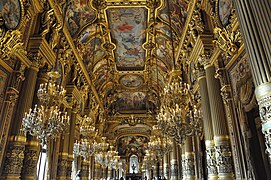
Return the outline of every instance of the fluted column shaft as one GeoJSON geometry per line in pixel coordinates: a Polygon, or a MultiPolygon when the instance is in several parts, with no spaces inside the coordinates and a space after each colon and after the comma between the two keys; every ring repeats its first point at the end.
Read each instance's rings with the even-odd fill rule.
{"type": "Polygon", "coordinates": [[[185,141],[185,157],[184,155],[185,161],[184,160],[185,166],[184,164],[185,172],[185,178],[183,179],[188,180],[194,180],[196,178],[195,175],[195,157],[194,157],[195,155],[193,151],[192,137],[187,137],[185,141]]]}
{"type": "Polygon", "coordinates": [[[215,155],[214,141],[213,139],[214,135],[213,131],[211,114],[209,98],[205,73],[204,69],[201,66],[198,71],[198,80],[200,91],[200,92],[202,103],[203,122],[204,134],[206,148],[206,151],[205,151],[207,159],[205,160],[207,161],[208,179],[214,179],[214,180],[218,178],[217,171],[215,155]]]}
{"type": "Polygon", "coordinates": [[[209,98],[211,114],[213,131],[214,133],[214,139],[216,159],[216,163],[218,171],[218,178],[221,179],[233,179],[233,172],[231,152],[230,143],[227,130],[227,126],[222,98],[220,94],[220,85],[219,80],[215,79],[215,68],[213,65],[207,64],[204,67],[206,71],[206,79],[209,98]]]}
{"type": "Polygon", "coordinates": [[[174,139],[173,141],[173,148],[171,153],[170,151],[170,178],[171,180],[175,180],[178,179],[177,164],[177,147],[176,147],[177,145],[174,139]]]}
{"type": "Polygon", "coordinates": [[[263,0],[259,1],[253,0],[235,0],[235,5],[237,12],[244,41],[245,47],[250,61],[250,65],[253,78],[256,87],[255,92],[256,98],[258,102],[260,112],[260,116],[262,121],[262,131],[265,137],[266,151],[269,156],[269,160],[271,163],[271,117],[270,115],[271,103],[271,41],[270,37],[271,31],[271,4],[270,0],[263,0]]]}

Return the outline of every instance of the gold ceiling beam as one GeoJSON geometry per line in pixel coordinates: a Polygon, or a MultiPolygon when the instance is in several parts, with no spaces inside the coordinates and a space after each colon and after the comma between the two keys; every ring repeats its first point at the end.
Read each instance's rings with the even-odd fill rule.
{"type": "MultiPolygon", "coordinates": [[[[104,106],[102,104],[100,100],[97,92],[91,81],[91,80],[87,71],[84,64],[83,63],[82,59],[77,50],[74,44],[73,40],[70,35],[69,31],[66,25],[64,24],[63,28],[63,32],[74,54],[78,63],[79,63],[81,69],[87,81],[90,86],[93,93],[95,97],[95,98],[102,110],[104,110],[104,106]]],[[[54,10],[55,14],[56,17],[59,22],[61,22],[63,21],[62,17],[63,18],[61,13],[58,7],[54,1],[52,0],[48,0],[49,3],[52,9],[54,10]]]]}
{"type": "Polygon", "coordinates": [[[175,62],[177,65],[177,62],[181,53],[182,47],[187,33],[190,21],[192,17],[194,8],[195,8],[197,1],[198,0],[192,0],[194,1],[190,3],[188,9],[188,14],[187,18],[185,22],[184,28],[183,28],[181,37],[179,42],[178,49],[177,54],[176,52],[175,62]]]}

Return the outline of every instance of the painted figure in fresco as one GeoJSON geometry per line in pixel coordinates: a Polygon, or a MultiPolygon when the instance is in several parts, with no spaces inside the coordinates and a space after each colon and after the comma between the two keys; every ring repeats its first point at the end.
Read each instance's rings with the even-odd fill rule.
{"type": "Polygon", "coordinates": [[[6,25],[9,28],[14,28],[18,25],[20,18],[20,2],[17,0],[3,0],[2,3],[1,12],[4,19],[5,19],[6,25]]]}
{"type": "Polygon", "coordinates": [[[226,25],[227,25],[229,19],[230,13],[231,15],[232,5],[232,0],[219,0],[219,6],[218,4],[219,8],[218,6],[219,10],[219,17],[221,22],[223,26],[226,25]]]}

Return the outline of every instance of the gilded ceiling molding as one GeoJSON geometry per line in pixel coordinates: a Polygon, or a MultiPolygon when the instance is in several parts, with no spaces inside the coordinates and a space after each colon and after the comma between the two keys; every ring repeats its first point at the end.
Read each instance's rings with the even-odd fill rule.
{"type": "Polygon", "coordinates": [[[178,60],[179,55],[180,56],[184,42],[185,42],[185,39],[187,35],[187,30],[188,32],[190,22],[195,8],[197,4],[198,7],[201,2],[201,0],[194,0],[189,3],[188,12],[188,14],[184,27],[182,31],[182,35],[179,42],[177,54],[176,52],[176,58],[174,59],[178,60]]]}
{"type": "MultiPolygon", "coordinates": [[[[68,42],[79,65],[82,72],[88,83],[89,84],[92,91],[94,95],[96,100],[101,108],[104,109],[103,104],[102,104],[97,92],[94,86],[93,85],[88,73],[82,60],[82,57],[80,56],[78,51],[75,45],[74,44],[72,37],[71,37],[68,29],[66,25],[64,25],[63,28],[63,32],[68,42]]],[[[60,11],[60,7],[52,0],[48,0],[48,1],[50,5],[54,11],[56,17],[59,22],[61,22],[63,21],[61,12],[60,11]]]]}

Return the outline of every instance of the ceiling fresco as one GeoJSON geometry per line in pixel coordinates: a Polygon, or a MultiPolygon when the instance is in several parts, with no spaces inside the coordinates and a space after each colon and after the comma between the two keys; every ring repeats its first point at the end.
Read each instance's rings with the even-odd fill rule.
{"type": "Polygon", "coordinates": [[[118,140],[119,146],[119,153],[123,154],[141,152],[147,144],[148,140],[143,134],[148,136],[149,131],[144,130],[152,128],[154,120],[153,119],[159,104],[159,95],[167,83],[171,71],[173,70],[174,64],[173,50],[177,51],[177,49],[185,23],[187,17],[189,4],[187,0],[169,0],[170,7],[164,0],[153,1],[145,0],[129,0],[125,1],[115,0],[76,0],[71,2],[67,8],[66,19],[69,30],[86,70],[89,74],[90,78],[105,109],[105,116],[108,120],[108,130],[123,126],[127,129],[120,131],[122,137],[118,140]],[[129,123],[125,126],[122,121],[131,117],[135,117],[134,119],[144,123],[129,128],[129,123]],[[137,132],[142,129],[145,131],[140,133],[141,137],[137,132]],[[124,131],[130,132],[123,135],[124,131]],[[156,3],[153,7],[150,3],[156,3]],[[135,136],[130,136],[132,134],[138,134],[135,136]]]}
{"type": "Polygon", "coordinates": [[[123,92],[119,93],[118,97],[114,105],[114,107],[117,112],[134,111],[146,110],[146,93],[142,92],[123,92]]]}
{"type": "Polygon", "coordinates": [[[143,136],[124,136],[118,140],[118,151],[120,155],[124,155],[135,154],[139,155],[140,154],[144,154],[145,151],[147,147],[149,141],[147,137],[143,136]]]}
{"type": "Polygon", "coordinates": [[[138,75],[128,74],[130,75],[125,75],[120,78],[120,83],[124,86],[128,88],[136,88],[142,85],[144,81],[143,77],[138,75]]]}
{"type": "Polygon", "coordinates": [[[128,8],[111,8],[107,10],[108,20],[109,26],[111,30],[111,34],[112,38],[111,40],[116,46],[115,53],[115,60],[118,68],[132,68],[137,67],[144,68],[145,50],[141,47],[146,40],[146,35],[145,31],[147,26],[147,9],[141,7],[137,8],[133,7],[128,8]]]}
{"type": "Polygon", "coordinates": [[[92,22],[96,17],[97,16],[94,9],[91,7],[90,2],[89,0],[73,0],[72,2],[71,0],[67,9],[66,15],[68,28],[70,32],[71,36],[73,36],[74,37],[79,30],[87,24],[92,22]]]}

